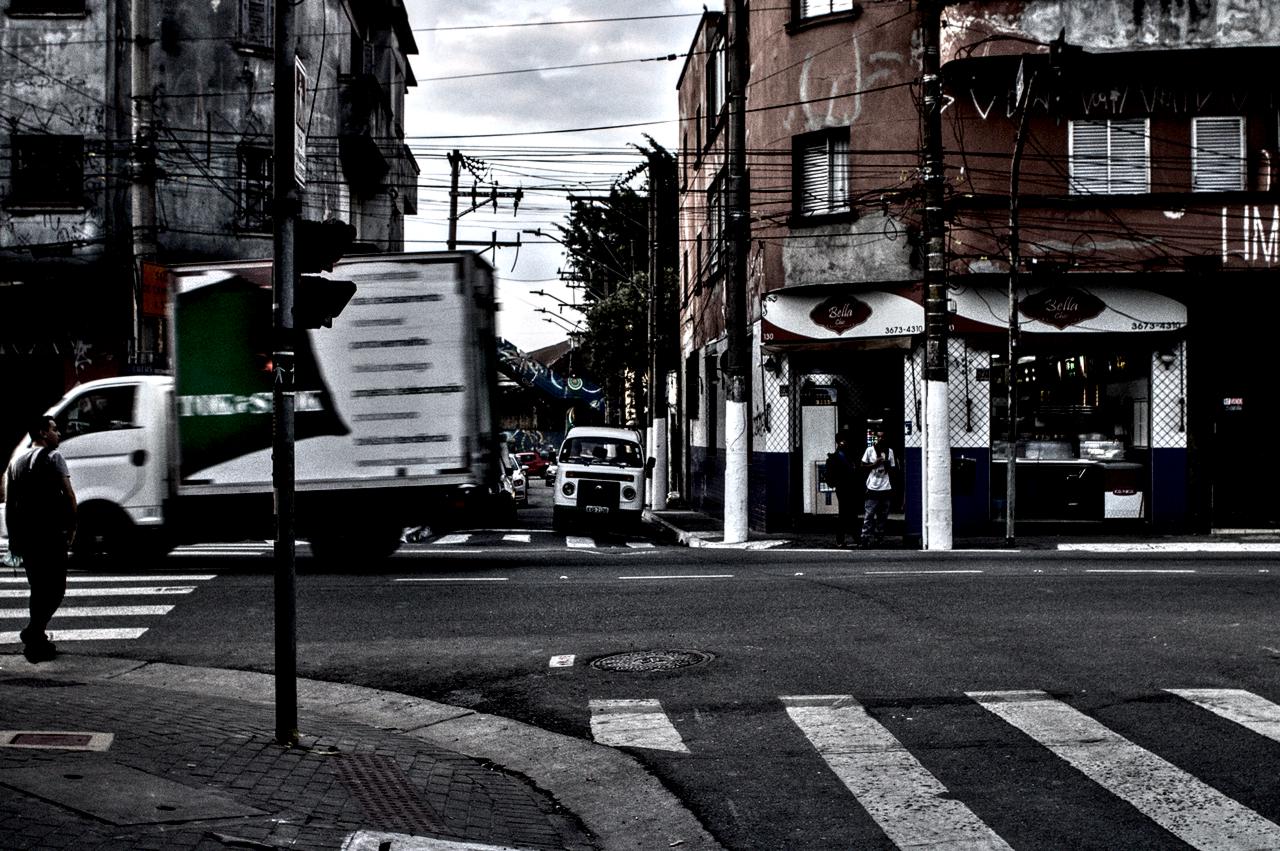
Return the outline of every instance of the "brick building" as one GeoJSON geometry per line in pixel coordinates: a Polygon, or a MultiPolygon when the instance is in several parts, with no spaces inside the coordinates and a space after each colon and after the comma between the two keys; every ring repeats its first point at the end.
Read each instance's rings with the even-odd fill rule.
{"type": "MultiPolygon", "coordinates": [[[[8,130],[0,135],[0,373],[4,380],[4,405],[0,406],[0,436],[9,446],[19,438],[23,418],[52,402],[73,384],[96,377],[167,369],[162,301],[147,273],[147,264],[271,257],[273,8],[272,0],[229,0],[202,6],[198,15],[178,0],[7,0],[0,16],[0,111],[8,130]]],[[[368,250],[395,251],[403,248],[403,215],[416,213],[416,164],[403,139],[404,90],[415,81],[407,58],[417,50],[401,0],[324,0],[297,5],[298,54],[309,78],[302,108],[307,134],[303,217],[318,220],[337,218],[356,225],[358,243],[368,250]]]]}

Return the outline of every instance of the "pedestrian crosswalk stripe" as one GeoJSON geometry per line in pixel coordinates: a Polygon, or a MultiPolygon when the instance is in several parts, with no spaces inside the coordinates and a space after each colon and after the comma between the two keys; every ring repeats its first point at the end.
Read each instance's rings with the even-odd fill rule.
{"type": "Polygon", "coordinates": [[[668,718],[659,701],[655,699],[627,699],[623,700],[590,700],[592,738],[598,743],[616,747],[620,746],[635,747],[688,753],[688,749],[678,732],[668,718]]]}
{"type": "Polygon", "coordinates": [[[432,543],[435,545],[449,545],[466,543],[472,537],[468,534],[447,534],[437,539],[432,543]]]}
{"type": "Polygon", "coordinates": [[[650,542],[635,542],[629,541],[625,543],[628,548],[641,549],[653,548],[654,544],[650,542]]]}
{"type": "MultiPolygon", "coordinates": [[[[49,629],[50,639],[56,643],[82,641],[127,640],[137,639],[146,632],[147,628],[90,629],[49,629]]],[[[20,632],[0,632],[0,644],[14,644],[21,643],[20,632]]]]}
{"type": "MultiPolygon", "coordinates": [[[[69,587],[66,592],[66,597],[125,596],[188,594],[194,592],[196,586],[163,586],[141,587],[122,587],[117,586],[99,588],[69,587]]],[[[25,589],[0,589],[0,598],[27,598],[29,592],[25,589]]]]}
{"type": "Polygon", "coordinates": [[[531,539],[531,535],[527,533],[517,533],[515,534],[504,534],[502,540],[507,541],[521,543],[530,543],[531,539]]]}
{"type": "Polygon", "coordinates": [[[893,842],[902,848],[935,847],[975,849],[1007,849],[1011,847],[960,801],[948,798],[948,790],[884,727],[875,721],[853,697],[842,695],[781,697],[788,714],[840,780],[893,842]]]}
{"type": "Polygon", "coordinates": [[[566,536],[566,545],[570,548],[593,548],[597,545],[593,538],[578,536],[566,536]]]}
{"type": "Polygon", "coordinates": [[[1040,691],[1002,691],[998,692],[969,692],[969,696],[1001,719],[1019,729],[1104,788],[1118,796],[1189,845],[1212,851],[1233,851],[1244,848],[1280,848],[1280,827],[1154,754],[1134,744],[1093,719],[1040,691]]]}
{"type": "Polygon", "coordinates": [[[1165,690],[1261,735],[1280,742],[1280,707],[1247,691],[1236,689],[1167,689],[1165,690]]]}
{"type": "MultiPolygon", "coordinates": [[[[128,606],[76,607],[64,606],[57,609],[55,620],[72,617],[115,617],[158,616],[166,614],[174,608],[172,605],[147,605],[145,606],[128,606]]],[[[0,609],[0,619],[28,619],[30,610],[24,608],[12,608],[10,609],[0,609]]]]}

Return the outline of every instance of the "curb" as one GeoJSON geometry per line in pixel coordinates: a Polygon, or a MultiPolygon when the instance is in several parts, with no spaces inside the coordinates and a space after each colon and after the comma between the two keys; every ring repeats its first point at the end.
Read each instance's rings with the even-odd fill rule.
{"type": "MultiPolygon", "coordinates": [[[[297,678],[298,710],[327,715],[406,735],[522,775],[574,813],[606,851],[648,851],[655,848],[677,847],[697,851],[724,851],[687,809],[634,758],[616,749],[511,720],[406,695],[358,686],[297,678]]],[[[123,659],[66,654],[52,662],[33,666],[18,655],[0,655],[0,670],[28,673],[38,671],[42,677],[92,679],[262,704],[273,704],[274,676],[269,674],[123,659]]]]}
{"type": "Polygon", "coordinates": [[[675,544],[696,548],[759,550],[769,549],[791,543],[791,539],[780,538],[751,540],[739,543],[723,543],[722,533],[708,531],[692,532],[681,529],[649,509],[644,509],[642,517],[645,521],[661,527],[666,535],[674,539],[675,544]]]}

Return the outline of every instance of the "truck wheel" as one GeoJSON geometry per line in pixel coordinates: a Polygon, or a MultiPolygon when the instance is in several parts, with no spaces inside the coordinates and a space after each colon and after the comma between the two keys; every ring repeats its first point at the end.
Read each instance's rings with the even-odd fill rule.
{"type": "Polygon", "coordinates": [[[370,525],[356,524],[360,531],[347,532],[332,530],[318,531],[311,534],[308,539],[313,556],[330,567],[348,570],[358,570],[379,565],[397,551],[401,544],[402,528],[380,528],[370,525]]]}
{"type": "Polygon", "coordinates": [[[77,567],[84,569],[110,569],[112,565],[143,555],[135,546],[138,540],[137,529],[125,513],[113,506],[90,504],[80,507],[77,513],[77,533],[70,553],[77,567]]]}

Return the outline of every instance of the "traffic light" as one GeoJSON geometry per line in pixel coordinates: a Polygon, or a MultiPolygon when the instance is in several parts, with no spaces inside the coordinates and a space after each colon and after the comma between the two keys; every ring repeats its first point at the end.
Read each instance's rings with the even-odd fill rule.
{"type": "Polygon", "coordinates": [[[340,314],[357,290],[356,285],[352,281],[328,279],[317,275],[301,275],[295,294],[294,313],[294,326],[298,328],[309,328],[332,327],[333,320],[340,314]]]}
{"type": "Polygon", "coordinates": [[[331,219],[320,222],[301,219],[296,222],[295,241],[295,259],[299,277],[294,306],[294,326],[300,328],[332,327],[333,320],[339,315],[356,291],[356,286],[352,281],[328,279],[311,273],[332,270],[334,265],[348,249],[356,236],[356,227],[337,219],[331,219]]]}
{"type": "Polygon", "coordinates": [[[349,249],[356,236],[356,227],[337,219],[330,219],[320,222],[303,219],[296,221],[295,242],[295,256],[298,272],[302,274],[333,270],[334,265],[349,249]]]}

